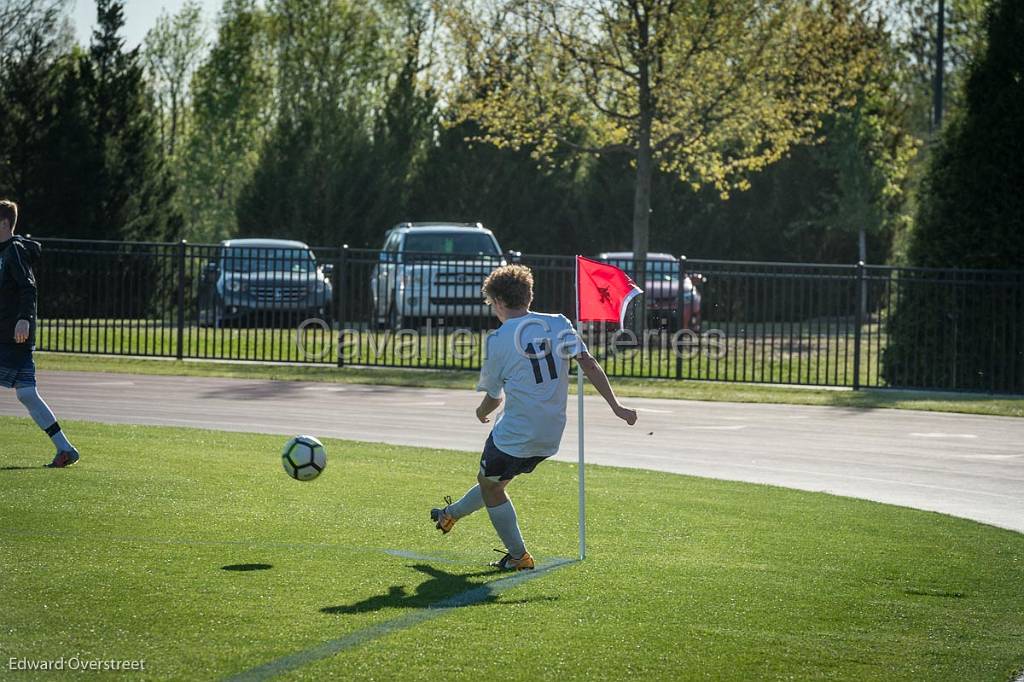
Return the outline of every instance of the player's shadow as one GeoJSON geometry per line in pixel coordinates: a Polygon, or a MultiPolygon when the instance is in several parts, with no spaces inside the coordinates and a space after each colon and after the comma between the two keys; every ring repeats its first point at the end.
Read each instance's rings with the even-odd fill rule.
{"type": "Polygon", "coordinates": [[[265,570],[268,570],[272,568],[272,564],[260,563],[246,563],[244,564],[235,564],[222,566],[221,570],[227,571],[242,572],[265,570]]]}
{"type": "Polygon", "coordinates": [[[200,396],[207,398],[243,400],[261,400],[286,398],[301,391],[305,388],[297,382],[278,381],[270,382],[257,382],[238,385],[227,385],[202,391],[200,396]]]}
{"type": "Polygon", "coordinates": [[[8,466],[0,467],[0,471],[13,471],[36,470],[41,470],[47,468],[40,465],[41,466],[8,466]]]}
{"type": "MultiPolygon", "coordinates": [[[[325,607],[319,610],[326,614],[355,614],[377,611],[384,608],[406,608],[421,609],[431,607],[452,607],[494,603],[499,600],[499,594],[489,591],[487,582],[477,582],[469,579],[485,575],[494,575],[494,570],[465,574],[453,574],[425,564],[418,564],[410,567],[415,570],[428,575],[432,578],[418,585],[413,593],[407,592],[407,588],[402,585],[391,586],[386,594],[374,596],[353,604],[325,607]],[[465,595],[464,600],[459,597],[465,595]]],[[[502,604],[523,603],[528,600],[502,600],[502,604]]],[[[546,597],[542,600],[554,600],[558,597],[546,597]]]]}

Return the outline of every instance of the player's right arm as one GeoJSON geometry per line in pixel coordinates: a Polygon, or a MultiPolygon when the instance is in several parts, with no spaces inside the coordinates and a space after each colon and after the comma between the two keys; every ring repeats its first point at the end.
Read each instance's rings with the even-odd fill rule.
{"type": "Polygon", "coordinates": [[[606,401],[616,416],[625,421],[629,425],[635,424],[637,420],[637,414],[636,410],[623,406],[619,401],[612,388],[605,372],[596,359],[587,352],[581,352],[575,359],[587,378],[599,393],[606,401]]]}
{"type": "Polygon", "coordinates": [[[477,386],[477,390],[486,393],[476,410],[476,417],[482,423],[490,422],[489,415],[497,409],[502,403],[504,380],[502,374],[502,365],[501,360],[497,353],[491,352],[491,342],[494,336],[488,336],[486,342],[486,352],[481,368],[480,377],[477,386]]]}

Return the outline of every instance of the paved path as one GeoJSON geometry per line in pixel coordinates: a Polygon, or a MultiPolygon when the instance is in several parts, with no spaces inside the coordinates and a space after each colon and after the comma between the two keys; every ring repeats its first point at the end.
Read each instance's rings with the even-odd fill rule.
{"type": "MultiPolygon", "coordinates": [[[[894,410],[632,399],[625,401],[640,409],[640,422],[632,429],[615,419],[600,398],[587,398],[587,462],[657,470],[827,492],[948,513],[1024,532],[1024,419],[894,410]]],[[[288,434],[304,432],[329,437],[478,451],[489,429],[472,416],[479,394],[463,391],[374,386],[63,372],[40,372],[40,390],[61,418],[288,434]]],[[[570,397],[569,421],[559,459],[576,460],[575,397],[570,397]]],[[[25,415],[11,391],[1,391],[0,414],[25,415]]]]}

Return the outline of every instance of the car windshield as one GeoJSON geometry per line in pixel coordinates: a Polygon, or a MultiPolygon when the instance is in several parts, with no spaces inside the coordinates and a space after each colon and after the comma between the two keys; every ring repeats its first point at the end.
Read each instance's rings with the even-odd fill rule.
{"type": "Polygon", "coordinates": [[[223,257],[223,266],[226,271],[239,273],[252,272],[281,272],[308,273],[315,270],[316,263],[311,251],[307,249],[281,248],[236,248],[227,249],[223,257]]]}
{"type": "MultiPolygon", "coordinates": [[[[670,260],[655,260],[653,259],[646,262],[646,280],[650,282],[670,282],[677,281],[679,276],[678,262],[670,260]]],[[[630,259],[613,258],[608,260],[608,262],[631,274],[634,272],[634,262],[630,259]]]]}
{"type": "Polygon", "coordinates": [[[447,233],[443,232],[421,233],[411,232],[406,235],[403,250],[407,253],[420,253],[462,255],[498,255],[499,253],[494,241],[489,234],[472,232],[447,233]]]}

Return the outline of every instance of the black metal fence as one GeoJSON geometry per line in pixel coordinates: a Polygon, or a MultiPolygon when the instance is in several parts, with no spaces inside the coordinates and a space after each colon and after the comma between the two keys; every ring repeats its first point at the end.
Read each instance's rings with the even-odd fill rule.
{"type": "MultiPolygon", "coordinates": [[[[504,254],[404,253],[335,247],[307,249],[301,244],[196,245],[183,243],[128,243],[46,239],[37,272],[40,294],[37,348],[45,351],[165,357],[452,369],[478,369],[486,333],[498,324],[479,295],[485,275],[504,262],[517,261],[532,267],[535,280],[535,309],[574,317],[574,259],[570,256],[504,254]]],[[[643,263],[645,296],[638,297],[624,331],[604,325],[583,325],[584,338],[610,375],[842,387],[894,387],[1024,393],[1024,272],[947,270],[877,266],[738,262],[683,259],[652,259],[643,263]]],[[[616,263],[635,273],[638,264],[616,263]]]]}

